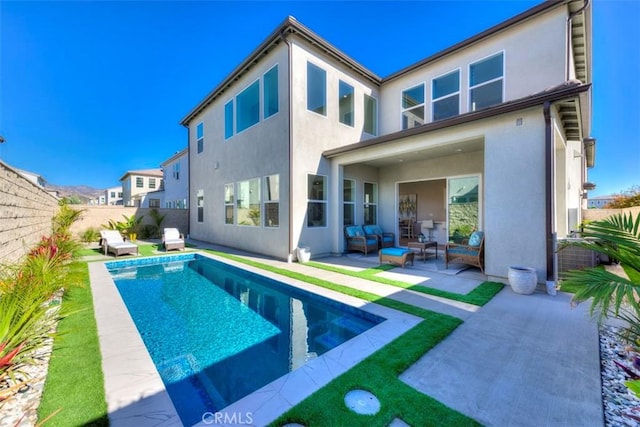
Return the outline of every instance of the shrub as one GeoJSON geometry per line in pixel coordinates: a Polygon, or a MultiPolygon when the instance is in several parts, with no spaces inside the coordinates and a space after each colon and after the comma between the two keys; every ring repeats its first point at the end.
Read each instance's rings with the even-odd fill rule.
{"type": "Polygon", "coordinates": [[[80,238],[82,242],[86,243],[90,243],[99,241],[100,237],[100,233],[99,232],[96,228],[92,227],[91,227],[80,233],[80,238]]]}

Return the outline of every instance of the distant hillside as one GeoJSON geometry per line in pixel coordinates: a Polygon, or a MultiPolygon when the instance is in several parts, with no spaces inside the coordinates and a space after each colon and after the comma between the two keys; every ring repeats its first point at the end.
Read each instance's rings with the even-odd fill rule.
{"type": "Polygon", "coordinates": [[[53,184],[47,184],[45,189],[49,191],[57,191],[60,198],[76,196],[81,199],[83,203],[87,203],[90,199],[94,199],[104,194],[104,190],[98,189],[88,186],[84,185],[70,186],[61,186],[53,184]]]}

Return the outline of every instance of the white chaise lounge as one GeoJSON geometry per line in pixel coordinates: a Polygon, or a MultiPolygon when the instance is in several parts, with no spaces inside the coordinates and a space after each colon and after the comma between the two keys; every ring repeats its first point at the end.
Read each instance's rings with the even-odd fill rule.
{"type": "Polygon", "coordinates": [[[138,255],[138,245],[125,241],[118,230],[103,230],[100,232],[102,239],[102,245],[104,254],[113,253],[117,258],[119,255],[130,254],[138,255]]]}

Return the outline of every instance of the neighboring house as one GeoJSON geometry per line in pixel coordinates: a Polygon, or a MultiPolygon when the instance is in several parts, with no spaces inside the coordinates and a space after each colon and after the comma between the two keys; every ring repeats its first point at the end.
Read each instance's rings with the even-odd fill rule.
{"type": "Polygon", "coordinates": [[[161,200],[155,197],[147,198],[147,193],[161,192],[163,189],[163,174],[161,169],[147,169],[145,170],[136,170],[126,172],[120,179],[122,186],[122,198],[124,206],[149,207],[160,207],[161,200]]]}
{"type": "Polygon", "coordinates": [[[104,204],[109,205],[122,205],[123,195],[123,190],[122,186],[108,188],[104,190],[104,204]]]}
{"type": "Polygon", "coordinates": [[[602,195],[604,196],[599,196],[591,198],[588,199],[587,206],[589,208],[595,208],[599,209],[603,208],[607,205],[615,200],[615,196],[611,195],[602,195]]]}
{"type": "Polygon", "coordinates": [[[20,169],[16,168],[13,169],[26,179],[30,181],[36,185],[42,188],[44,188],[45,187],[47,183],[45,179],[40,175],[35,173],[20,169]]]}
{"type": "Polygon", "coordinates": [[[583,184],[594,161],[595,141],[591,136],[591,7],[588,1],[547,1],[485,31],[382,79],[292,18],[288,18],[181,121],[189,129],[190,235],[194,238],[289,260],[296,247],[308,246],[313,257],[345,252],[343,225],[376,223],[398,236],[399,218],[408,213],[418,222],[431,219],[443,245],[456,233],[467,234],[474,228],[485,231],[485,273],[490,277],[505,278],[511,264],[536,267],[539,281],[555,280],[556,238],[567,236],[581,219],[581,208],[586,206],[583,184]],[[410,212],[399,212],[400,200],[412,200],[410,212]]]}
{"type": "Polygon", "coordinates": [[[178,152],[161,164],[164,175],[164,208],[181,209],[189,209],[188,199],[189,170],[188,157],[188,147],[183,150],[178,152]]]}

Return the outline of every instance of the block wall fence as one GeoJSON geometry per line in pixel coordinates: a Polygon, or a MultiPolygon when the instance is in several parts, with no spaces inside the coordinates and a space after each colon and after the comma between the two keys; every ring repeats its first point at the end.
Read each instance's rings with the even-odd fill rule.
{"type": "Polygon", "coordinates": [[[59,210],[58,199],[44,189],[25,178],[10,166],[0,161],[0,263],[9,263],[20,259],[44,236],[51,235],[52,219],[59,210]]]}
{"type": "MultiPolygon", "coordinates": [[[[155,224],[150,214],[152,209],[146,208],[116,206],[98,205],[71,205],[72,208],[83,211],[80,219],[73,224],[70,230],[73,235],[77,237],[83,232],[92,227],[99,230],[111,220],[116,221],[124,221],[123,215],[127,216],[136,215],[136,217],[143,216],[141,225],[151,224],[155,224]]],[[[172,209],[158,208],[159,215],[166,215],[161,225],[161,228],[178,228],[185,236],[188,232],[188,216],[189,210],[185,209],[172,209]]]]}

